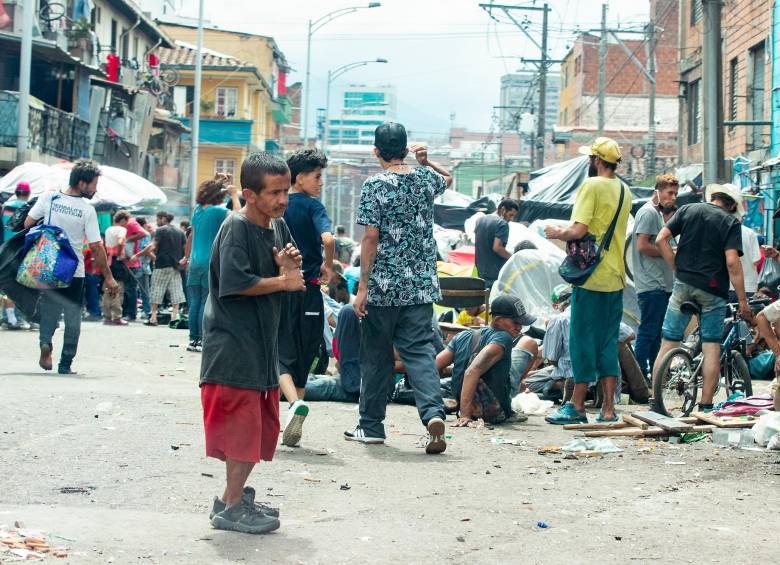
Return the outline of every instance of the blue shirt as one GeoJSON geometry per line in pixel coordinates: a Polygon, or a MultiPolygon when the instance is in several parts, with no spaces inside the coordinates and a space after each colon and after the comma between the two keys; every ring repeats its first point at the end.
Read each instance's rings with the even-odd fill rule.
{"type": "Polygon", "coordinates": [[[443,177],[428,167],[419,167],[406,174],[384,171],[367,179],[363,185],[357,217],[357,224],[379,228],[379,242],[368,285],[368,304],[375,306],[393,307],[435,303],[441,298],[438,280],[437,265],[437,247],[433,235],[433,200],[444,192],[447,183],[443,177]]]}
{"type": "Polygon", "coordinates": [[[508,415],[512,414],[511,405],[510,378],[511,354],[513,346],[513,339],[509,333],[489,327],[478,330],[473,330],[461,332],[452,339],[447,346],[454,353],[454,361],[452,385],[453,393],[459,401],[464,376],[471,358],[471,342],[474,331],[481,332],[476,352],[480,351],[492,343],[503,347],[503,355],[481,378],[491,390],[501,404],[504,413],[508,415]]]}
{"type": "Polygon", "coordinates": [[[318,200],[304,193],[290,193],[288,206],[284,215],[284,219],[303,258],[302,267],[305,281],[319,280],[323,258],[321,237],[323,233],[332,233],[332,227],[324,205],[318,200]]]}
{"type": "Polygon", "coordinates": [[[207,273],[212,246],[221,225],[229,212],[224,206],[211,206],[205,207],[197,206],[190,221],[194,231],[190,257],[190,268],[191,272],[207,273]]]}

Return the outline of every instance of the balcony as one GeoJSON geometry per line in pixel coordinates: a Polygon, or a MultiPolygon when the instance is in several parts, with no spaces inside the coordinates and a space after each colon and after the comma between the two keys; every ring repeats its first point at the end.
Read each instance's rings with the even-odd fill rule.
{"type": "MultiPolygon", "coordinates": [[[[44,104],[35,105],[31,104],[29,121],[30,149],[37,153],[71,161],[84,157],[89,157],[90,148],[89,133],[89,123],[71,114],[44,104]]],[[[19,103],[18,92],[0,91],[0,147],[16,147],[17,139],[18,109],[19,103]]]]}
{"type": "Polygon", "coordinates": [[[286,95],[282,95],[273,100],[272,116],[275,122],[280,125],[284,124],[288,124],[291,122],[292,112],[292,103],[286,95]]]}
{"type": "MultiPolygon", "coordinates": [[[[234,119],[206,118],[201,118],[198,138],[200,143],[209,143],[240,146],[250,146],[252,143],[252,120],[234,119]]],[[[180,117],[178,118],[187,128],[191,127],[191,118],[187,117],[180,117]]]]}

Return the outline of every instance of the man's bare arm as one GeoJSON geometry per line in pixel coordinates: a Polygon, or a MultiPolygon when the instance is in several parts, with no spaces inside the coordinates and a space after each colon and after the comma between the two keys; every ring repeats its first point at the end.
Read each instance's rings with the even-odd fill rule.
{"type": "Polygon", "coordinates": [[[656,237],[655,245],[661,257],[663,257],[672,271],[675,271],[675,256],[670,243],[672,236],[672,234],[668,227],[663,227],[656,237]]]}
{"type": "Polygon", "coordinates": [[[464,375],[461,393],[460,404],[460,408],[461,418],[471,418],[474,410],[472,404],[479,380],[485,373],[499,361],[504,354],[504,349],[500,345],[494,344],[490,344],[480,351],[466,370],[464,375]]]}
{"type": "Polygon", "coordinates": [[[650,241],[651,235],[642,233],[639,233],[636,240],[637,250],[642,254],[652,257],[662,257],[661,253],[655,245],[650,241]]]}
{"type": "Polygon", "coordinates": [[[507,250],[503,241],[499,238],[494,238],[492,249],[496,254],[505,259],[511,258],[511,253],[507,250]]]}
{"type": "Polygon", "coordinates": [[[368,283],[371,272],[375,261],[379,240],[379,228],[372,226],[366,226],[361,245],[360,285],[365,288],[368,283]]]}
{"type": "Polygon", "coordinates": [[[576,222],[567,228],[562,228],[555,226],[548,226],[545,230],[545,234],[548,239],[555,239],[563,241],[571,241],[581,239],[588,233],[588,225],[576,222]]]}

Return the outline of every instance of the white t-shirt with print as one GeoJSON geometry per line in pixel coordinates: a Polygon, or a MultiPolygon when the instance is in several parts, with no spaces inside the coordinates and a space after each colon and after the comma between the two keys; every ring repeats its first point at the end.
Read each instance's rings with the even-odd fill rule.
{"type": "MultiPolygon", "coordinates": [[[[752,294],[756,292],[758,288],[758,273],[755,264],[761,260],[761,252],[756,232],[743,224],[741,226],[742,246],[743,254],[740,258],[742,265],[744,281],[744,288],[746,293],[752,294]]],[[[733,284],[730,284],[730,289],[734,290],[733,284]]]]}
{"type": "Polygon", "coordinates": [[[72,196],[59,192],[52,192],[41,195],[29,213],[29,217],[37,220],[43,218],[45,223],[59,227],[63,230],[80,261],[73,277],[85,277],[83,253],[83,243],[85,239],[89,243],[96,243],[101,241],[99,226],[95,209],[86,198],[72,196]]]}

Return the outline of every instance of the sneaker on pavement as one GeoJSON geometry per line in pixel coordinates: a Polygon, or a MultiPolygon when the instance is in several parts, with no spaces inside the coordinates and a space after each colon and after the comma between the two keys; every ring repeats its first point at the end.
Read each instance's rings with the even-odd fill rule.
{"type": "Polygon", "coordinates": [[[212,526],[217,529],[241,532],[251,534],[261,534],[271,532],[278,529],[280,525],[278,518],[266,515],[252,507],[243,503],[243,502],[226,509],[214,515],[211,519],[212,526]]]}
{"type": "Polygon", "coordinates": [[[197,352],[198,350],[198,340],[191,340],[186,348],[187,351],[193,352],[197,352]]]}
{"type": "Polygon", "coordinates": [[[344,436],[345,440],[358,442],[368,444],[383,444],[386,439],[379,437],[373,437],[366,435],[366,432],[358,425],[351,431],[345,431],[344,436]]]}
{"type": "MultiPolygon", "coordinates": [[[[245,487],[243,492],[242,503],[253,507],[260,511],[267,516],[278,518],[279,516],[279,510],[277,509],[261,503],[255,502],[255,489],[251,487],[245,487]]],[[[209,517],[211,519],[217,514],[225,510],[226,507],[224,502],[219,497],[215,497],[209,517]]]]}
{"type": "Polygon", "coordinates": [[[572,403],[566,403],[555,412],[544,419],[549,423],[557,425],[587,423],[587,418],[586,414],[578,411],[572,403]]]}
{"type": "Polygon", "coordinates": [[[438,454],[442,453],[446,450],[445,429],[445,425],[443,419],[437,417],[432,419],[427,423],[428,436],[425,449],[427,454],[438,454]]]}
{"type": "Polygon", "coordinates": [[[302,434],[302,427],[310,409],[303,400],[296,400],[290,407],[288,413],[286,422],[282,438],[282,444],[289,447],[294,447],[299,445],[302,434]]]}
{"type": "Polygon", "coordinates": [[[517,410],[512,413],[512,415],[506,420],[510,423],[522,423],[527,421],[528,417],[523,411],[517,410]]]}

